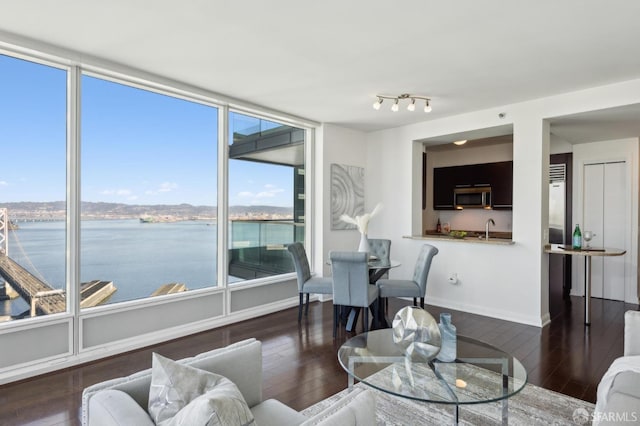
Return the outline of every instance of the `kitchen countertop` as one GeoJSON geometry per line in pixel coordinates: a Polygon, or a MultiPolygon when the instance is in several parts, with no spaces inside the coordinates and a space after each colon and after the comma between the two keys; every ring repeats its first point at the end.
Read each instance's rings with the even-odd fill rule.
{"type": "Polygon", "coordinates": [[[442,240],[459,242],[464,243],[494,244],[501,245],[511,245],[516,243],[512,239],[512,233],[508,232],[489,232],[489,240],[485,240],[485,233],[478,231],[466,231],[467,235],[463,238],[456,238],[447,234],[439,233],[434,230],[432,231],[428,231],[423,235],[404,236],[403,238],[426,240],[442,240]]]}

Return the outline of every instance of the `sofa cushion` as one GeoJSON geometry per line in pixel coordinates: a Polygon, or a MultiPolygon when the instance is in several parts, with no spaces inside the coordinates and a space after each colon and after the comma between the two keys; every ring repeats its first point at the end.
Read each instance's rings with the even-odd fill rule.
{"type": "Polygon", "coordinates": [[[376,425],[375,408],[375,401],[374,394],[368,390],[353,390],[347,397],[343,398],[306,421],[300,426],[355,426],[376,425]]]}
{"type": "MultiPolygon", "coordinates": [[[[251,338],[220,348],[200,354],[195,357],[183,359],[179,362],[219,374],[228,378],[236,384],[250,407],[260,403],[262,399],[262,363],[261,342],[251,338]]],[[[89,416],[90,399],[99,392],[108,389],[116,389],[121,390],[130,395],[138,404],[146,410],[148,406],[149,389],[151,380],[151,369],[147,369],[128,376],[105,381],[85,388],[82,395],[82,425],[88,424],[89,416]]]]}
{"type": "Polygon", "coordinates": [[[299,425],[304,422],[308,418],[279,401],[273,399],[269,399],[251,408],[253,414],[255,419],[256,425],[261,426],[290,426],[299,425]]]}
{"type": "Polygon", "coordinates": [[[179,363],[154,353],[152,363],[152,373],[149,397],[149,413],[156,424],[164,426],[185,424],[230,425],[244,426],[253,424],[254,418],[242,395],[234,383],[220,375],[179,363]]]}
{"type": "Polygon", "coordinates": [[[636,398],[640,400],[640,372],[630,371],[625,371],[617,374],[614,379],[609,392],[612,393],[622,393],[636,398]]]}
{"type": "Polygon", "coordinates": [[[640,410],[637,408],[640,407],[640,401],[636,398],[623,393],[613,393],[609,395],[607,405],[604,411],[594,413],[594,420],[593,424],[598,426],[623,425],[637,424],[640,420],[640,410]]]}
{"type": "Polygon", "coordinates": [[[147,413],[133,398],[123,391],[115,390],[105,390],[94,396],[90,401],[90,408],[92,415],[89,424],[91,426],[104,426],[130,424],[134,424],[138,426],[154,426],[154,423],[147,413]]]}

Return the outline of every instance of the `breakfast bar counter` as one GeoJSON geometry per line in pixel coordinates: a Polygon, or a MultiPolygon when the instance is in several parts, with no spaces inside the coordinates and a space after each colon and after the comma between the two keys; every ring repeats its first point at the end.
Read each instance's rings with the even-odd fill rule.
{"type": "Polygon", "coordinates": [[[403,238],[421,240],[431,240],[450,241],[464,243],[484,244],[501,245],[512,245],[516,243],[511,238],[510,233],[490,233],[489,240],[485,238],[484,233],[481,234],[476,232],[469,232],[463,237],[458,237],[447,234],[433,232],[435,233],[428,233],[425,235],[419,235],[403,236],[403,238]]]}

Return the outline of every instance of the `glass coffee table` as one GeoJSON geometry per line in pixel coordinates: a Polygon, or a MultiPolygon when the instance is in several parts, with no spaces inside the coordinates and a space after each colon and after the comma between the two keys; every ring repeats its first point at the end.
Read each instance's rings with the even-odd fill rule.
{"type": "Polygon", "coordinates": [[[447,404],[455,406],[455,424],[458,424],[459,406],[464,405],[488,403],[502,401],[502,424],[508,424],[508,398],[522,390],[527,382],[527,371],[518,359],[499,349],[477,340],[463,336],[457,336],[457,359],[453,362],[441,362],[436,359],[429,362],[404,355],[404,349],[393,342],[393,329],[380,329],[361,334],[350,339],[341,346],[338,352],[339,362],[349,375],[349,388],[353,386],[355,379],[370,387],[389,394],[427,403],[447,404]]]}

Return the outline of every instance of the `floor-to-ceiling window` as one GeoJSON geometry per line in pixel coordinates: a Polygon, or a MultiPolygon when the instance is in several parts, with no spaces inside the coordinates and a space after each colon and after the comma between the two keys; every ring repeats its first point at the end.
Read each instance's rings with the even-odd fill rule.
{"type": "Polygon", "coordinates": [[[232,111],[229,115],[228,215],[229,219],[229,232],[228,279],[230,283],[287,273],[295,270],[285,245],[296,241],[304,241],[305,206],[304,163],[305,130],[298,128],[232,111]]]}
{"type": "Polygon", "coordinates": [[[82,295],[81,307],[118,302],[216,286],[217,238],[217,108],[84,74],[81,86],[81,240],[80,244],[82,295]]]}
{"type": "Polygon", "coordinates": [[[272,312],[297,302],[297,288],[287,245],[308,235],[305,161],[312,124],[271,111],[262,113],[259,108],[236,101],[231,105],[219,100],[217,94],[148,74],[129,75],[118,64],[110,71],[107,60],[98,66],[18,47],[4,48],[0,52],[0,318],[0,383],[106,356],[221,325],[235,319],[272,312]]]}
{"type": "Polygon", "coordinates": [[[227,323],[232,320],[282,309],[298,300],[294,269],[286,244],[306,239],[305,152],[312,127],[292,117],[274,118],[274,112],[244,111],[240,100],[231,107],[208,91],[148,75],[128,75],[114,63],[115,69],[79,64],[70,59],[24,49],[2,50],[0,54],[0,318],[0,383],[106,356],[227,323]]]}
{"type": "Polygon", "coordinates": [[[305,238],[305,146],[308,129],[235,110],[219,116],[219,105],[201,94],[194,96],[138,82],[134,83],[94,72],[1,55],[0,141],[3,149],[3,164],[0,174],[0,321],[69,311],[67,298],[75,292],[82,308],[127,302],[199,289],[221,289],[227,284],[290,273],[295,270],[285,245],[305,238]],[[218,187],[228,187],[225,204],[227,241],[218,241],[218,187]],[[220,161],[227,161],[225,184],[218,182],[220,161]],[[229,130],[223,141],[218,131],[221,119],[229,130]],[[224,143],[229,155],[218,159],[219,145],[224,143]],[[68,290],[77,275],[77,292],[68,290]],[[218,274],[218,265],[225,264],[226,275],[218,274]],[[79,230],[77,240],[67,230],[79,230]],[[77,125],[78,133],[66,134],[77,125]]]}
{"type": "Polygon", "coordinates": [[[0,54],[0,305],[0,322],[16,319],[62,312],[66,311],[65,245],[66,233],[66,182],[67,70],[0,54]]]}

